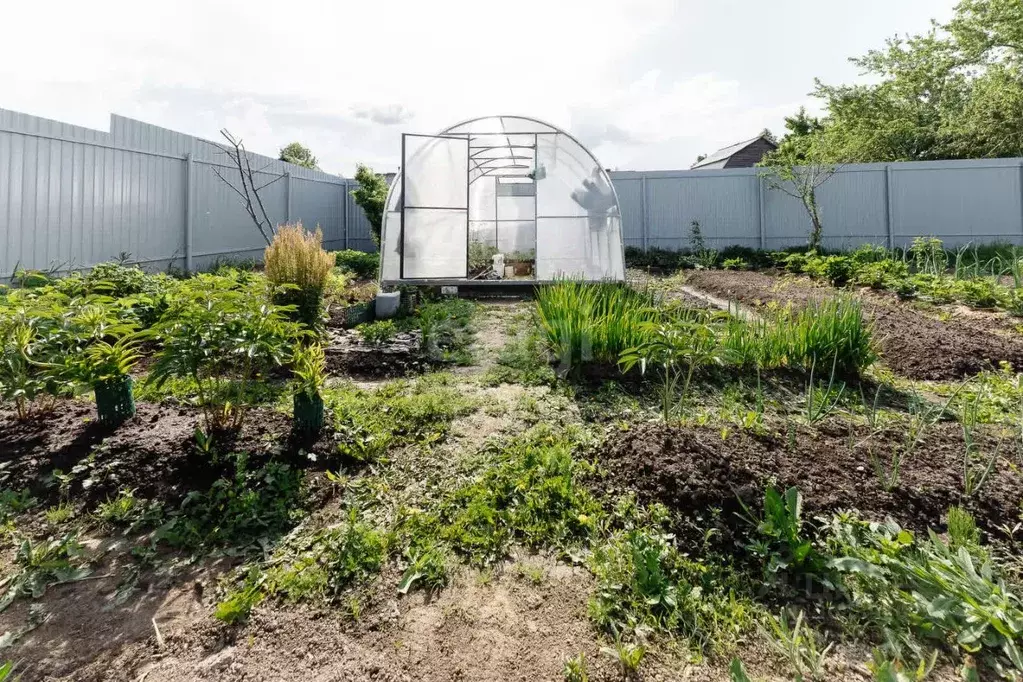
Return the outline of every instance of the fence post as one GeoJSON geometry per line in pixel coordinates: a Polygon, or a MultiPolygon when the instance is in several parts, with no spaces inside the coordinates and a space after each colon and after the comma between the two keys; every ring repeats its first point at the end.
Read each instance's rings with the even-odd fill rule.
{"type": "Polygon", "coordinates": [[[350,195],[348,189],[348,180],[343,178],[342,186],[342,216],[344,247],[345,251],[349,249],[349,203],[350,195]]]}
{"type": "Polygon", "coordinates": [[[292,211],[292,194],[291,171],[289,170],[285,172],[285,190],[286,194],[285,199],[285,222],[290,224],[292,211]]]}
{"type": "Polygon", "coordinates": [[[759,249],[762,251],[766,249],[765,203],[764,186],[763,177],[759,170],[756,175],[758,187],[758,219],[759,249]]]}
{"type": "MultiPolygon", "coordinates": [[[[1020,162],[1020,179],[1021,189],[1020,193],[1021,207],[1021,221],[1023,221],[1023,159],[1020,162]]],[[[1023,232],[1023,222],[1021,222],[1021,232],[1023,232]]]]}
{"type": "Polygon", "coordinates": [[[186,153],[185,158],[184,207],[184,242],[185,270],[190,274],[193,270],[193,246],[192,242],[193,230],[192,192],[193,176],[193,159],[191,153],[186,153]]]}
{"type": "Polygon", "coordinates": [[[892,186],[892,176],[893,172],[891,164],[886,164],[885,169],[885,201],[887,241],[887,247],[894,250],[894,224],[892,186]]]}
{"type": "Polygon", "coordinates": [[[646,177],[644,174],[640,179],[641,199],[640,203],[641,215],[641,230],[643,249],[645,253],[648,249],[649,233],[647,199],[647,182],[646,177]]]}

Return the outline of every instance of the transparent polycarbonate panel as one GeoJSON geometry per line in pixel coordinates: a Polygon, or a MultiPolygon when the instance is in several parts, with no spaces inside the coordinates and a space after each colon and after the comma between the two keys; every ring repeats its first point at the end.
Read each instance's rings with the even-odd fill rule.
{"type": "Polygon", "coordinates": [[[468,142],[464,139],[407,135],[404,137],[405,157],[403,166],[405,199],[405,208],[467,208],[468,156],[468,142]]]}
{"type": "Polygon", "coordinates": [[[432,279],[465,278],[467,274],[467,254],[468,228],[465,210],[433,209],[421,209],[405,208],[404,221],[403,279],[432,279]]]}
{"type": "Polygon", "coordinates": [[[497,248],[497,225],[496,221],[475,220],[470,222],[470,243],[476,242],[497,248]]]}
{"type": "Polygon", "coordinates": [[[615,206],[614,193],[606,174],[584,148],[566,135],[542,135],[539,140],[537,154],[537,212],[538,216],[561,217],[606,216],[615,206]]]}
{"type": "Polygon", "coordinates": [[[385,281],[391,281],[400,279],[400,255],[399,250],[401,213],[397,211],[389,211],[385,215],[382,227],[382,239],[383,245],[381,263],[381,279],[385,281]]]}
{"type": "Polygon", "coordinates": [[[507,220],[528,220],[532,221],[535,217],[535,206],[536,198],[532,196],[497,196],[497,218],[502,221],[507,220]]]}
{"type": "Polygon", "coordinates": [[[544,280],[563,278],[579,278],[588,280],[611,279],[622,279],[624,275],[621,246],[620,223],[615,217],[591,218],[541,218],[536,220],[537,240],[537,279],[544,280]]]}
{"type": "Polygon", "coordinates": [[[496,224],[496,238],[497,246],[503,254],[514,254],[527,260],[535,257],[536,243],[536,223],[532,220],[526,221],[502,221],[496,224]]]}
{"type": "Polygon", "coordinates": [[[493,116],[479,119],[460,124],[449,129],[444,133],[493,133],[497,132],[518,133],[551,132],[557,132],[552,126],[533,120],[512,116],[493,116]]]}
{"type": "Polygon", "coordinates": [[[496,179],[487,175],[470,184],[470,196],[469,215],[470,221],[481,220],[496,220],[496,179]]]}

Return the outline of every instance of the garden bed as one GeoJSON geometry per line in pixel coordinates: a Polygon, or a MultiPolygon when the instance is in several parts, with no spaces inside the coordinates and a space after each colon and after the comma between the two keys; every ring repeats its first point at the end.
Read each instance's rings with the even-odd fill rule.
{"type": "MultiPolygon", "coordinates": [[[[24,422],[17,422],[12,411],[0,410],[0,487],[18,489],[27,487],[32,496],[50,505],[62,499],[58,483],[53,475],[55,471],[73,475],[71,486],[64,494],[89,509],[125,490],[132,490],[137,497],[174,503],[193,490],[204,490],[224,472],[211,461],[210,455],[199,452],[194,434],[203,417],[197,408],[139,402],[136,415],[113,430],[102,427],[95,419],[95,406],[90,402],[66,400],[57,403],[56,407],[24,422]]],[[[255,465],[275,454],[296,454],[301,446],[289,443],[292,419],[269,408],[253,408],[239,431],[217,443],[222,452],[249,452],[255,465]]],[[[325,442],[303,446],[308,451],[331,455],[331,444],[325,442]]]]}
{"type": "MultiPolygon", "coordinates": [[[[944,321],[928,315],[897,299],[863,294],[864,312],[872,320],[882,359],[895,372],[910,379],[933,380],[955,380],[974,375],[985,370],[997,369],[1000,362],[1009,362],[1015,367],[1023,367],[1023,341],[988,325],[976,324],[970,317],[954,318],[944,321]]],[[[833,287],[816,284],[805,278],[777,276],[759,272],[741,271],[735,272],[702,270],[687,273],[687,285],[714,295],[758,307],[773,302],[799,307],[812,300],[820,300],[837,295],[839,291],[833,287]]]]}
{"type": "Polygon", "coordinates": [[[765,486],[798,487],[803,495],[806,517],[855,509],[866,519],[880,521],[890,516],[903,526],[919,531],[942,527],[949,506],[962,505],[974,514],[980,529],[1004,539],[999,527],[1019,515],[1019,502],[1023,494],[1023,478],[1018,471],[1006,466],[996,467],[980,492],[965,500],[962,491],[964,441],[959,423],[941,423],[933,425],[912,455],[903,462],[898,484],[887,491],[881,484],[868,455],[870,448],[881,462],[889,463],[895,450],[902,447],[905,428],[890,427],[872,436],[868,427],[833,418],[812,429],[800,426],[790,435],[759,435],[738,429],[723,439],[719,427],[673,427],[654,423],[638,426],[614,436],[599,456],[614,481],[624,489],[636,491],[643,503],[659,502],[686,517],[701,515],[705,520],[710,509],[721,509],[723,525],[734,529],[746,524],[739,517],[743,504],[759,511],[765,486]]]}

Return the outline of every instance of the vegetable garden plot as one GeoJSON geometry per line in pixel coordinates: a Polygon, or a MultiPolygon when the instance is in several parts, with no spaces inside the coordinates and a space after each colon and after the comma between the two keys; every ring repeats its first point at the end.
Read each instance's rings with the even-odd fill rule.
{"type": "MultiPolygon", "coordinates": [[[[925,380],[953,380],[975,375],[984,370],[997,369],[1000,362],[1009,362],[1015,367],[1023,367],[1023,341],[967,320],[952,319],[943,321],[924,314],[897,300],[884,301],[872,296],[862,296],[865,313],[874,325],[874,334],[878,342],[882,359],[893,371],[907,378],[925,380]]],[[[687,283],[693,287],[723,298],[733,299],[750,306],[761,306],[771,303],[801,307],[811,300],[818,300],[834,296],[838,291],[830,286],[814,285],[802,278],[784,277],[757,272],[735,272],[702,270],[687,274],[687,283]]]]}

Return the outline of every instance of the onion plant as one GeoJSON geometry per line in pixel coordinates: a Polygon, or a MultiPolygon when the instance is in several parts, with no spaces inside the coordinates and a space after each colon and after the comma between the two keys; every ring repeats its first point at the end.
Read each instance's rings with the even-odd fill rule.
{"type": "Polygon", "coordinates": [[[648,292],[638,292],[623,285],[611,282],[589,283],[571,280],[565,280],[538,288],[536,299],[537,321],[550,352],[560,361],[564,373],[577,370],[587,363],[614,365],[623,351],[639,346],[645,332],[643,324],[660,318],[653,295],[648,292]]]}

